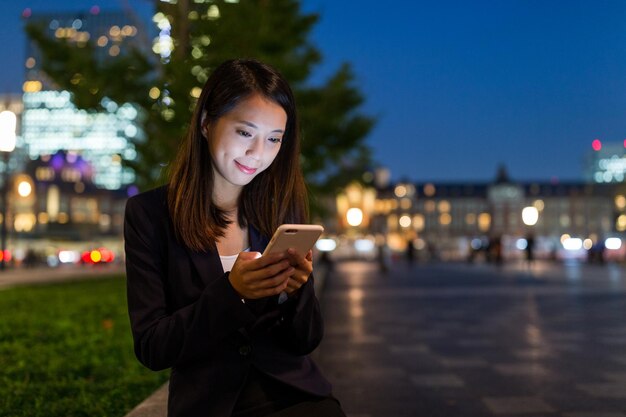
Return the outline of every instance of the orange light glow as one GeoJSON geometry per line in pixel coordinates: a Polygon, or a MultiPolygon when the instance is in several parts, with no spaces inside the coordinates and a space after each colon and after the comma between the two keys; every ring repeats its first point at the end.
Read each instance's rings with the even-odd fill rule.
{"type": "Polygon", "coordinates": [[[102,258],[102,254],[97,250],[93,250],[90,254],[90,258],[93,263],[96,263],[100,262],[102,258]]]}
{"type": "Polygon", "coordinates": [[[114,256],[113,252],[105,248],[100,248],[99,251],[101,254],[101,262],[106,263],[112,262],[114,260],[114,256]]]}

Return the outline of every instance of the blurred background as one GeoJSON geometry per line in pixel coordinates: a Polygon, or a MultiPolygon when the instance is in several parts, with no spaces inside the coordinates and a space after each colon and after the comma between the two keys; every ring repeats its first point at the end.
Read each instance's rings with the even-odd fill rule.
{"type": "MultiPolygon", "coordinates": [[[[231,57],[255,57],[277,67],[291,82],[299,107],[303,140],[301,164],[311,191],[312,222],[323,224],[326,232],[316,245],[320,283],[328,276],[330,306],[330,341],[321,349],[319,360],[338,383],[338,390],[353,416],[402,415],[375,407],[366,388],[353,389],[361,382],[373,386],[388,375],[423,389],[425,379],[393,367],[352,381],[331,359],[344,343],[337,334],[354,343],[356,355],[342,358],[354,368],[377,361],[357,349],[361,343],[385,339],[367,333],[363,317],[391,320],[379,331],[412,334],[407,323],[418,309],[369,311],[362,303],[379,285],[397,303],[421,277],[427,285],[453,285],[471,267],[485,286],[511,284],[511,292],[517,291],[511,274],[524,271],[523,282],[571,285],[572,264],[580,276],[609,277],[611,291],[620,288],[626,252],[626,138],[624,126],[626,102],[625,3],[621,1],[486,1],[400,2],[309,0],[56,0],[5,1],[0,7],[0,38],[4,43],[0,74],[0,269],[0,315],[11,319],[0,325],[0,364],[6,415],[122,415],[162,384],[168,375],[148,373],[133,358],[124,300],[122,227],[127,198],[166,182],[168,167],[191,118],[191,110],[213,68],[231,57]],[[72,270],[73,277],[112,276],[96,283],[89,280],[47,288],[18,285],[64,276],[72,270]],[[400,278],[395,289],[381,276],[391,271],[400,278]],[[25,346],[41,346],[35,362],[25,346]],[[56,363],[62,354],[76,360],[56,363]],[[341,316],[346,325],[331,321],[341,316]]],[[[386,343],[395,354],[427,354],[434,346],[386,343]]],[[[534,298],[526,329],[530,344],[537,343],[538,313],[534,298]]],[[[451,302],[425,312],[437,316],[454,313],[451,302]]],[[[445,374],[438,387],[459,387],[459,378],[445,374]]],[[[485,401],[475,415],[497,410],[500,403],[485,401]]],[[[455,402],[437,392],[434,408],[455,402]]],[[[448,415],[473,415],[449,410],[448,415]]]]}
{"type": "Polygon", "coordinates": [[[381,244],[390,255],[404,253],[410,245],[420,257],[437,256],[447,260],[491,259],[489,247],[501,243],[502,259],[519,258],[529,247],[540,257],[554,259],[623,259],[621,240],[626,229],[626,203],[623,125],[623,56],[618,52],[625,35],[615,19],[625,11],[622,2],[608,2],[599,8],[585,2],[544,4],[512,2],[498,4],[453,2],[437,5],[414,2],[386,8],[375,2],[355,4],[314,0],[300,2],[174,1],[127,0],[98,5],[91,1],[49,2],[35,1],[5,4],[1,36],[8,42],[1,71],[2,150],[2,244],[8,265],[93,263],[123,261],[120,238],[126,197],[164,182],[169,159],[175,152],[203,82],[218,63],[233,56],[255,56],[279,67],[293,83],[301,109],[304,143],[302,164],[311,188],[314,220],[324,224],[334,244],[322,243],[336,257],[373,256],[381,244]]]}

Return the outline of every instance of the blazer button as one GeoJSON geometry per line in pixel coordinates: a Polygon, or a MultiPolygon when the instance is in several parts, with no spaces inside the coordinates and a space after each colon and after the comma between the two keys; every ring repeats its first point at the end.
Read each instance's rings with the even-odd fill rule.
{"type": "Polygon", "coordinates": [[[252,349],[253,348],[249,345],[244,345],[240,347],[239,350],[240,355],[245,356],[249,355],[251,353],[252,349]]]}

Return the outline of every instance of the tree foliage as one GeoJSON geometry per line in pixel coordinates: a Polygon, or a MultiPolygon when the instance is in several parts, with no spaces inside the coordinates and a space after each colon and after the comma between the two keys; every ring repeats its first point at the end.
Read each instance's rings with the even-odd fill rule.
{"type": "Polygon", "coordinates": [[[311,85],[309,79],[315,67],[321,60],[321,55],[308,38],[319,17],[315,14],[303,14],[297,0],[248,0],[237,2],[218,0],[201,3],[181,0],[174,4],[156,1],[155,8],[170,22],[174,48],[170,57],[162,59],[152,51],[152,45],[124,45],[122,55],[99,60],[96,46],[92,41],[81,47],[75,43],[48,37],[44,28],[31,23],[26,26],[27,34],[42,52],[41,69],[60,88],[71,91],[76,107],[99,112],[104,97],[119,103],[133,103],[143,110],[141,123],[145,136],[135,143],[138,159],[126,162],[134,168],[140,188],[145,189],[166,181],[163,170],[175,153],[189,121],[195,99],[192,92],[203,85],[214,68],[226,59],[241,57],[257,58],[278,68],[291,83],[299,106],[303,136],[302,168],[314,194],[332,193],[360,175],[371,160],[364,140],[374,123],[373,119],[358,112],[364,98],[354,84],[354,76],[349,65],[345,63],[327,80],[319,85],[311,85]],[[148,92],[156,86],[161,95],[153,100],[148,92]]]}

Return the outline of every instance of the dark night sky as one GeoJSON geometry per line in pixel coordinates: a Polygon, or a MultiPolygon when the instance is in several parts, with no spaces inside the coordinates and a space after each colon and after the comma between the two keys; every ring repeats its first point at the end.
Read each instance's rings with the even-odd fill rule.
{"type": "MultiPolygon", "coordinates": [[[[513,180],[581,180],[583,175],[584,158],[595,138],[620,144],[626,136],[626,1],[531,0],[447,1],[432,2],[404,0],[392,2],[372,1],[304,0],[302,4],[305,12],[320,12],[321,18],[311,37],[325,58],[314,76],[318,80],[327,77],[344,61],[350,62],[356,74],[358,86],[367,98],[362,111],[378,117],[378,122],[368,139],[378,162],[391,168],[394,179],[407,178],[417,181],[487,181],[494,177],[498,164],[505,163],[513,180]]],[[[3,1],[0,6],[0,37],[4,51],[0,73],[0,93],[19,91],[22,83],[25,41],[20,16],[24,7],[30,7],[34,13],[61,10],[85,10],[99,2],[82,0],[45,0],[3,1]]],[[[141,15],[149,15],[150,2],[145,0],[127,0],[141,15]]],[[[100,2],[101,8],[119,6],[123,1],[100,2]]]]}

